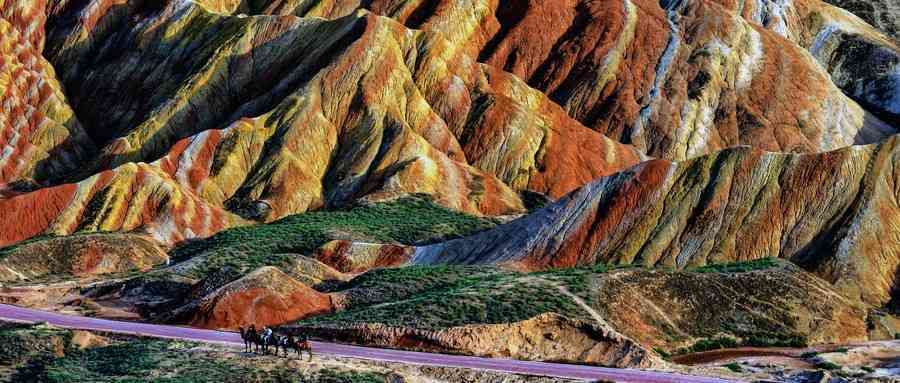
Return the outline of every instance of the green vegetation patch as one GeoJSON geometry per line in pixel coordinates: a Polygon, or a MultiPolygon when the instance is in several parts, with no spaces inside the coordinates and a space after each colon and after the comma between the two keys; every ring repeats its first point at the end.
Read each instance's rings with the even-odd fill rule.
{"type": "Polygon", "coordinates": [[[815,366],[817,369],[830,370],[840,370],[842,367],[839,365],[832,362],[826,361],[823,361],[816,363],[815,366]]]}
{"type": "Polygon", "coordinates": [[[660,348],[654,346],[653,350],[658,354],[659,354],[662,359],[667,361],[671,361],[671,357],[672,355],[668,352],[660,348]]]}
{"type": "Polygon", "coordinates": [[[465,236],[494,227],[495,222],[448,209],[436,204],[426,196],[415,195],[388,202],[357,205],[347,210],[310,212],[286,217],[273,223],[234,228],[219,233],[207,239],[191,242],[176,249],[171,256],[175,262],[180,262],[202,254],[208,257],[195,272],[196,276],[205,276],[211,270],[228,267],[244,272],[263,266],[283,266],[290,262],[293,254],[308,254],[334,238],[351,238],[382,243],[397,243],[409,245],[427,244],[465,236]]]}
{"type": "MultiPolygon", "coordinates": [[[[678,349],[675,354],[683,354],[701,352],[722,349],[742,347],[789,347],[798,348],[807,346],[806,338],[798,335],[789,334],[767,333],[758,332],[748,333],[743,333],[736,331],[734,332],[742,337],[740,339],[729,336],[720,336],[712,338],[705,338],[697,341],[691,346],[678,349]]],[[[808,357],[808,353],[802,357],[808,357]]],[[[815,356],[814,352],[811,356],[815,356]]]]}
{"type": "Polygon", "coordinates": [[[346,325],[356,323],[379,323],[395,326],[411,326],[428,329],[438,329],[473,324],[509,323],[528,319],[550,311],[574,319],[589,319],[589,315],[575,300],[572,295],[579,297],[588,290],[590,276],[607,271],[605,266],[578,268],[530,273],[522,273],[481,266],[418,266],[401,268],[373,270],[335,289],[346,294],[350,303],[348,309],[334,314],[306,319],[297,323],[303,325],[346,325]]]}
{"type": "Polygon", "coordinates": [[[64,349],[70,338],[69,332],[41,325],[3,324],[0,329],[0,366],[9,366],[21,364],[35,357],[60,351],[64,349]]]}
{"type": "Polygon", "coordinates": [[[6,258],[14,253],[23,246],[59,237],[60,236],[54,235],[42,235],[34,237],[13,244],[5,247],[0,248],[0,259],[6,258]]]}
{"type": "Polygon", "coordinates": [[[112,339],[109,345],[80,350],[69,343],[72,334],[66,330],[26,325],[13,325],[0,328],[0,339],[13,345],[24,344],[29,348],[4,348],[0,352],[1,364],[14,367],[10,377],[0,376],[0,380],[19,382],[45,382],[52,383],[85,382],[150,382],[165,383],[240,382],[369,383],[383,383],[388,380],[380,374],[332,369],[324,369],[309,373],[301,373],[282,364],[275,364],[268,368],[259,368],[249,359],[222,357],[211,352],[191,350],[201,345],[195,343],[141,338],[112,339]],[[15,360],[10,360],[10,355],[16,355],[15,360]]]}
{"type": "Polygon", "coordinates": [[[734,348],[741,346],[739,340],[727,336],[715,337],[717,338],[700,339],[691,346],[679,349],[676,353],[680,354],[702,352],[721,349],[734,348]]]}
{"type": "Polygon", "coordinates": [[[733,362],[731,363],[726,364],[722,367],[724,367],[730,370],[730,371],[738,373],[743,372],[743,368],[741,368],[739,364],[733,362]]]}
{"type": "Polygon", "coordinates": [[[743,340],[741,346],[764,347],[787,347],[798,348],[805,347],[809,344],[805,337],[793,334],[784,334],[767,332],[742,333],[743,340]]]}
{"type": "Polygon", "coordinates": [[[713,264],[689,270],[690,271],[701,273],[739,273],[752,271],[769,269],[778,266],[778,262],[774,258],[768,257],[755,260],[749,261],[731,263],[713,264]]]}

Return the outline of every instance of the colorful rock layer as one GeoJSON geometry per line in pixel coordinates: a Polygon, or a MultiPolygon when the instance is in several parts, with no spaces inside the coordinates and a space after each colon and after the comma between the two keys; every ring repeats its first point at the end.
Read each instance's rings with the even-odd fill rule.
{"type": "MultiPolygon", "coordinates": [[[[343,207],[360,200],[386,200],[412,193],[426,193],[445,206],[476,215],[512,215],[526,212],[520,192],[539,192],[556,200],[599,178],[655,158],[636,169],[654,169],[675,160],[679,169],[710,159],[740,157],[783,158],[765,151],[818,153],[854,145],[883,143],[900,121],[900,102],[896,102],[900,55],[887,8],[877,16],[848,4],[860,17],[818,0],[765,1],[697,0],[513,0],[301,0],[84,0],[0,0],[0,155],[0,211],[9,223],[0,227],[0,247],[38,235],[102,230],[143,232],[170,246],[232,226],[267,221],[311,210],[343,207]],[[720,152],[742,144],[755,148],[720,152]]],[[[533,258],[533,267],[637,256],[640,248],[605,257],[575,241],[567,252],[533,258]]],[[[771,240],[740,256],[748,259],[758,254],[794,256],[793,242],[771,240]]],[[[678,249],[647,257],[647,263],[689,263],[678,249]]],[[[635,195],[628,215],[660,207],[635,195]]],[[[849,192],[824,185],[815,198],[841,199],[849,192]]],[[[798,198],[811,201],[813,184],[797,180],[798,198]]],[[[765,227],[761,236],[788,236],[780,226],[765,227]]],[[[608,246],[639,246],[630,237],[608,246]]],[[[678,211],[676,221],[691,221],[690,211],[678,211]]],[[[833,221],[804,224],[843,228],[833,221]]],[[[844,167],[866,167],[855,158],[844,167]]],[[[597,183],[575,193],[590,194],[597,183]]]]}
{"type": "Polygon", "coordinates": [[[900,265],[900,208],[896,202],[900,196],[900,137],[892,138],[881,144],[854,147],[821,154],[778,154],[747,148],[728,150],[682,162],[652,160],[616,175],[597,180],[548,207],[516,221],[473,236],[417,249],[413,263],[503,264],[527,270],[568,267],[599,262],[681,268],[770,257],[788,258],[835,284],[840,291],[878,306],[888,302],[897,282],[895,277],[900,265]]]}

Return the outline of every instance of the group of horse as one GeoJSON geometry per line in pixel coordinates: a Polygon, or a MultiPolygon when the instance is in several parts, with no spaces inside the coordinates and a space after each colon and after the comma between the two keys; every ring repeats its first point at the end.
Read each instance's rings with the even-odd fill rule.
{"type": "Polygon", "coordinates": [[[286,358],[290,350],[294,350],[302,359],[302,352],[305,351],[309,354],[309,360],[312,359],[311,343],[307,337],[303,336],[296,338],[292,335],[280,335],[270,331],[257,331],[254,325],[251,325],[246,331],[243,327],[239,327],[240,334],[245,346],[245,352],[258,352],[262,351],[263,355],[268,354],[271,347],[277,357],[279,353],[279,349],[282,349],[286,358]]]}

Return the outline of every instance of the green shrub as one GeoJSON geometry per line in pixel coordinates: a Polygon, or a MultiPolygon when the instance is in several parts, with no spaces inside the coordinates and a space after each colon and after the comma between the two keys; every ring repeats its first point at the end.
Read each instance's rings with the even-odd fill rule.
{"type": "Polygon", "coordinates": [[[775,258],[769,257],[755,260],[731,263],[715,264],[700,267],[690,270],[691,271],[701,273],[737,273],[768,269],[777,266],[778,264],[775,258]]]}
{"type": "Polygon", "coordinates": [[[726,336],[723,336],[710,339],[700,339],[695,344],[688,348],[688,352],[701,352],[720,349],[735,348],[739,346],[738,341],[734,338],[726,336]]]}
{"type": "Polygon", "coordinates": [[[669,361],[671,361],[671,354],[664,350],[659,348],[653,348],[654,351],[661,356],[664,360],[669,361]]]}
{"type": "Polygon", "coordinates": [[[732,371],[733,372],[739,373],[743,371],[743,370],[737,363],[731,362],[733,363],[724,364],[726,365],[722,366],[732,371]]]}
{"type": "Polygon", "coordinates": [[[815,364],[815,367],[819,369],[830,370],[838,370],[842,368],[841,366],[831,362],[826,361],[822,361],[815,364]]]}
{"type": "Polygon", "coordinates": [[[804,336],[786,334],[763,332],[756,332],[758,333],[741,334],[744,339],[741,345],[756,347],[786,347],[799,348],[807,346],[807,342],[804,336]]]}

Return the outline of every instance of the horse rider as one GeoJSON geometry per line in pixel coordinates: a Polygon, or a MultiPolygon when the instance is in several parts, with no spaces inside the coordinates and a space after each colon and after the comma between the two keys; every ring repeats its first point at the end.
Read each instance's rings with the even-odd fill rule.
{"type": "Polygon", "coordinates": [[[266,326],[263,331],[263,338],[266,342],[267,344],[270,339],[271,339],[273,332],[273,331],[270,327],[266,326]]]}

